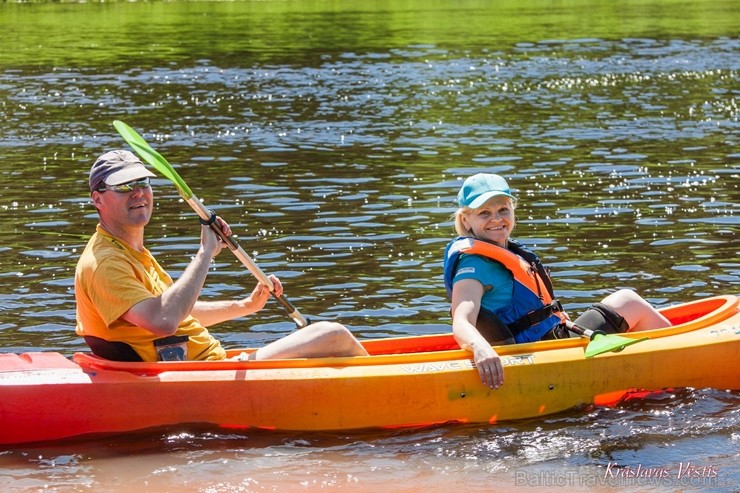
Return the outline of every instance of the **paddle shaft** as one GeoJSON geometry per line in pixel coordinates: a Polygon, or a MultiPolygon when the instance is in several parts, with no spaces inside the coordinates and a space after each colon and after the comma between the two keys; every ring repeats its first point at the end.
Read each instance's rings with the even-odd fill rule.
{"type": "Polygon", "coordinates": [[[308,322],[290,302],[284,295],[277,296],[274,291],[274,285],[270,279],[242,248],[232,236],[226,236],[223,231],[218,222],[211,221],[212,217],[212,212],[206,208],[200,199],[193,194],[190,198],[184,199],[188,203],[204,222],[210,223],[210,227],[226,244],[233,253],[254,276],[258,281],[268,287],[272,294],[298,326],[300,328],[307,326],[308,322]]]}
{"type": "Polygon", "coordinates": [[[573,332],[581,336],[586,337],[592,340],[598,335],[606,335],[603,331],[594,331],[590,329],[583,328],[574,324],[571,320],[566,320],[565,323],[566,327],[573,332]]]}
{"type": "Polygon", "coordinates": [[[132,128],[120,120],[116,120],[112,124],[128,144],[146,161],[175,184],[181,197],[191,206],[205,224],[209,224],[211,228],[228,246],[235,255],[261,283],[265,285],[294,321],[300,329],[307,326],[308,322],[288,300],[283,295],[277,296],[274,291],[274,286],[272,282],[233,238],[226,236],[216,222],[214,216],[192,192],[185,182],[164,157],[156,151],[132,128]]]}

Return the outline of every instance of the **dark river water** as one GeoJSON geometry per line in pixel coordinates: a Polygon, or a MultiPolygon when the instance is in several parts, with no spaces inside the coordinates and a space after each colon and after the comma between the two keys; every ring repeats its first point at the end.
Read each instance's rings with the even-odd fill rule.
{"type": "MultiPolygon", "coordinates": [[[[739,294],[740,132],[739,114],[740,8],[735,1],[441,1],[348,1],[0,3],[0,252],[0,352],[57,351],[69,355],[87,348],[75,334],[73,275],[76,260],[97,222],[87,191],[87,171],[98,154],[125,145],[111,124],[117,118],[134,127],[177,168],[192,190],[231,224],[244,248],[266,272],[280,276],[288,298],[309,318],[341,321],[361,338],[448,332],[450,322],[441,273],[443,248],[454,233],[450,219],[461,180],[478,171],[504,174],[520,198],[515,236],[536,249],[552,270],[559,298],[573,314],[618,288],[634,288],[658,307],[718,294],[739,294]]],[[[451,425],[418,430],[331,434],[228,433],[211,430],[175,429],[109,439],[0,450],[0,491],[228,492],[341,490],[350,491],[740,491],[740,392],[686,388],[607,408],[589,407],[541,420],[486,426],[451,425]],[[669,479],[609,477],[613,465],[669,469],[669,479]],[[715,468],[717,477],[700,480],[677,476],[687,464],[715,468]]],[[[148,246],[176,278],[198,248],[198,220],[165,178],[154,180],[156,211],[148,230],[148,246]]],[[[213,328],[227,347],[262,345],[292,331],[294,325],[274,301],[258,316],[213,328]]],[[[256,282],[234,257],[225,251],[218,258],[203,295],[214,299],[247,295],[256,282]]]]}

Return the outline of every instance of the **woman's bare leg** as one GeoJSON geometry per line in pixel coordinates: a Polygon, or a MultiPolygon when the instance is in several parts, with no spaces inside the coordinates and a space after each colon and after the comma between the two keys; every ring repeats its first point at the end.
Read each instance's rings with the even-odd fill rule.
{"type": "Polygon", "coordinates": [[[626,289],[622,289],[610,295],[603,300],[602,303],[612,308],[625,318],[629,326],[629,331],[638,331],[656,329],[671,326],[670,321],[645,300],[633,291],[626,289]]]}

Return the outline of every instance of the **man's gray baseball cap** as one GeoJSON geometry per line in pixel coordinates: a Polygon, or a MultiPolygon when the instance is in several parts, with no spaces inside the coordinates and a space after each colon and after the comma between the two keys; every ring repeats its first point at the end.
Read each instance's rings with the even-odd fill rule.
{"type": "Polygon", "coordinates": [[[147,169],[143,163],[132,152],[125,150],[114,150],[105,153],[99,157],[91,167],[89,177],[89,184],[91,192],[103,188],[103,185],[118,185],[147,177],[156,177],[156,175],[147,169]]]}

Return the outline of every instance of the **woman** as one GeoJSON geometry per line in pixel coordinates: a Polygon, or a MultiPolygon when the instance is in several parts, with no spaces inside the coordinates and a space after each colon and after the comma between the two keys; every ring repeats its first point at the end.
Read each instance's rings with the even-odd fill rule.
{"type": "MultiPolygon", "coordinates": [[[[450,296],[454,336],[461,347],[472,352],[483,384],[496,389],[503,384],[503,371],[500,359],[491,345],[569,337],[562,324],[567,318],[554,295],[548,273],[536,255],[509,237],[515,226],[515,210],[517,202],[504,178],[498,175],[480,173],[466,179],[458,195],[459,208],[455,214],[455,230],[461,236],[449,244],[445,254],[445,282],[450,296]]],[[[574,322],[583,327],[608,333],[653,329],[670,326],[670,322],[646,301],[631,290],[621,289],[590,308],[574,322]]]]}

